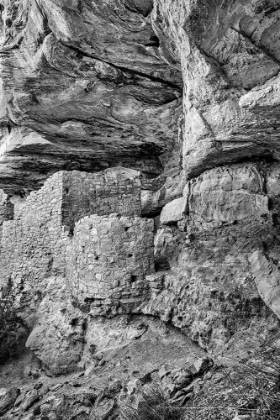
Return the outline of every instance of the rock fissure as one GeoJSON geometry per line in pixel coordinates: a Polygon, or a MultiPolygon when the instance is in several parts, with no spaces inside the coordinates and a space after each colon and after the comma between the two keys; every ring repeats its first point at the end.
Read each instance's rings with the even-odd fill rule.
{"type": "Polygon", "coordinates": [[[178,92],[178,98],[180,91],[181,85],[174,84],[162,79],[140,72],[136,70],[125,67],[115,65],[115,64],[108,61],[103,60],[99,60],[98,57],[95,56],[89,53],[87,53],[83,50],[77,47],[70,44],[68,44],[60,40],[61,44],[68,48],[89,58],[92,58],[99,61],[107,64],[111,66],[115,69],[119,70],[127,75],[138,76],[145,79],[148,79],[154,82],[164,84],[172,88],[178,92]]]}
{"type": "MultiPolygon", "coordinates": [[[[231,29],[242,35],[243,37],[247,39],[257,48],[262,52],[265,54],[277,64],[279,65],[280,63],[279,59],[278,59],[269,51],[264,47],[254,42],[251,37],[253,36],[254,32],[249,36],[241,30],[237,30],[236,28],[232,27],[231,29]]],[[[257,30],[256,28],[255,30],[257,30]]]]}

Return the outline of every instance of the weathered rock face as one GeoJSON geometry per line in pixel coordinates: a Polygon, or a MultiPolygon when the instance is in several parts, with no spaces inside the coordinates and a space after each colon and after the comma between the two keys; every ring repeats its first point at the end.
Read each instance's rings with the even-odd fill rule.
{"type": "Polygon", "coordinates": [[[184,95],[183,165],[188,176],[193,176],[210,167],[236,160],[253,156],[266,156],[278,158],[279,154],[278,138],[279,134],[278,113],[278,75],[279,71],[278,54],[279,45],[275,35],[278,26],[279,4],[273,1],[203,1],[180,1],[157,0],[153,12],[154,26],[158,35],[164,37],[165,45],[175,52],[182,65],[182,72],[185,90],[184,95]]]}
{"type": "Polygon", "coordinates": [[[2,86],[1,96],[2,100],[1,117],[2,132],[1,149],[1,186],[7,191],[35,189],[49,174],[61,169],[78,169],[94,171],[118,165],[137,168],[155,176],[162,171],[159,155],[173,148],[176,141],[176,125],[180,110],[181,82],[180,69],[165,62],[160,55],[159,41],[152,28],[150,14],[152,2],[107,1],[101,2],[30,1],[18,2],[13,0],[2,2],[2,48],[1,52],[2,86]]]}
{"type": "Polygon", "coordinates": [[[45,296],[39,306],[37,314],[38,320],[27,341],[26,346],[32,349],[34,353],[38,355],[41,362],[51,373],[56,374],[66,373],[70,371],[75,370],[82,354],[84,343],[83,343],[85,320],[81,315],[79,310],[74,308],[71,303],[71,296],[63,278],[56,277],[48,279],[48,284],[45,296]]]}
{"type": "MultiPolygon", "coordinates": [[[[144,310],[158,315],[166,321],[170,321],[181,329],[189,332],[203,347],[224,346],[240,329],[248,328],[253,319],[261,324],[265,318],[271,316],[261,301],[254,280],[256,267],[250,263],[252,256],[256,252],[278,261],[279,237],[278,226],[275,222],[275,204],[278,198],[267,186],[271,183],[279,169],[278,165],[274,165],[274,170],[264,164],[251,164],[237,164],[221,167],[204,172],[201,176],[190,181],[186,186],[183,199],[188,204],[178,221],[178,213],[169,212],[169,219],[162,217],[160,226],[155,237],[155,261],[161,265],[164,260],[169,270],[163,272],[161,290],[157,290],[144,310]]],[[[180,209],[177,199],[163,207],[162,216],[173,206],[180,209]]]]}
{"type": "Polygon", "coordinates": [[[22,390],[3,391],[1,396],[7,419],[20,417],[25,412],[28,419],[44,416],[88,419],[92,416],[101,420],[114,418],[119,401],[134,396],[148,383],[160,384],[167,396],[183,404],[197,394],[206,379],[211,379],[218,355],[246,357],[264,343],[273,342],[275,352],[279,352],[280,340],[280,263],[279,62],[278,40],[280,5],[279,1],[165,0],[70,1],[60,0],[0,0],[2,17],[0,61],[1,65],[0,216],[0,286],[11,285],[11,296],[20,319],[30,331],[26,345],[38,364],[30,381],[47,372],[49,376],[72,375],[73,383],[62,383],[59,395],[39,384],[22,390]]]}

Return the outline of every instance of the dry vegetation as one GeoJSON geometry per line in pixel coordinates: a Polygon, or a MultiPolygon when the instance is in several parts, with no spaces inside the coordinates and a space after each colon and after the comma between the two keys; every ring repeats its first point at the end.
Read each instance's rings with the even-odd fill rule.
{"type": "Polygon", "coordinates": [[[185,420],[185,410],[183,407],[173,406],[171,402],[166,399],[162,391],[158,388],[150,388],[143,392],[137,408],[134,408],[130,406],[124,405],[120,406],[120,416],[121,420],[185,420]]]}
{"type": "Polygon", "coordinates": [[[213,381],[209,381],[209,385],[205,386],[201,392],[192,400],[190,405],[186,409],[186,419],[191,420],[232,420],[238,413],[242,419],[261,420],[280,420],[280,355],[279,348],[265,344],[262,348],[245,359],[239,361],[229,360],[230,366],[226,368],[221,368],[217,369],[213,376],[213,381]]]}
{"type": "Polygon", "coordinates": [[[6,287],[1,290],[0,295],[0,363],[2,363],[11,357],[15,355],[17,351],[18,341],[18,337],[17,330],[19,325],[19,321],[17,317],[16,312],[14,308],[12,296],[11,286],[9,283],[6,287]]]}
{"type": "Polygon", "coordinates": [[[174,406],[171,401],[167,400],[159,389],[150,389],[142,394],[138,409],[125,406],[121,407],[120,414],[121,420],[230,420],[234,419],[267,420],[280,420],[280,350],[273,346],[267,346],[265,350],[260,350],[242,361],[230,360],[230,367],[214,367],[212,380],[206,382],[201,391],[183,407],[174,406]]]}

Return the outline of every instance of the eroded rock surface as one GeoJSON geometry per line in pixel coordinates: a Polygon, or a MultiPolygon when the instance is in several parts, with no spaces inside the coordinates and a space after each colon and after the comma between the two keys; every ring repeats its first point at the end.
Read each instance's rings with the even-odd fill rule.
{"type": "Polygon", "coordinates": [[[232,2],[226,1],[177,1],[157,0],[153,13],[154,25],[157,33],[164,37],[165,45],[174,51],[178,61],[182,62],[182,73],[184,84],[183,165],[188,176],[194,176],[207,168],[244,158],[255,156],[268,156],[278,158],[279,151],[278,140],[279,131],[278,118],[277,86],[279,67],[277,51],[280,46],[275,35],[279,17],[279,2],[254,1],[244,2],[237,0],[232,2]]]}
{"type": "Polygon", "coordinates": [[[280,229],[279,96],[280,49],[279,37],[280,5],[279,1],[165,0],[70,1],[60,0],[0,0],[1,21],[0,30],[1,100],[0,115],[0,284],[3,289],[9,284],[11,300],[28,335],[26,353],[0,367],[0,407],[5,419],[115,419],[122,401],[136,404],[143,389],[149,384],[159,384],[167,397],[177,404],[189,404],[202,390],[226,383],[219,375],[231,359],[256,360],[252,354],[272,346],[274,354],[279,354],[280,280],[280,229]],[[8,377],[15,367],[18,374],[9,381],[8,377]]]}
{"type": "Polygon", "coordinates": [[[1,119],[2,130],[1,151],[1,185],[7,191],[29,190],[38,187],[49,174],[61,169],[78,169],[92,172],[111,166],[120,165],[140,169],[149,174],[157,175],[163,170],[159,156],[172,149],[176,141],[176,126],[181,104],[181,76],[180,69],[165,62],[159,52],[159,41],[152,28],[150,12],[151,4],[122,1],[89,2],[39,1],[28,0],[20,3],[14,0],[2,2],[2,28],[1,51],[2,98],[1,119]]]}

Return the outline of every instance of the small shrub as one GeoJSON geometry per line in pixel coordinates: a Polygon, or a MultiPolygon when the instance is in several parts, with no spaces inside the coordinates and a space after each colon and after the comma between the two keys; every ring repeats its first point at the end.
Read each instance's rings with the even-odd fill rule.
{"type": "Polygon", "coordinates": [[[15,355],[17,351],[18,341],[18,336],[17,332],[19,324],[19,321],[14,308],[12,294],[12,287],[10,281],[6,286],[2,288],[0,296],[0,363],[4,362],[9,358],[15,355]]]}
{"type": "Polygon", "coordinates": [[[153,387],[143,392],[137,408],[134,408],[130,406],[124,405],[120,406],[120,419],[123,420],[181,420],[185,419],[185,410],[181,407],[175,406],[170,403],[165,397],[162,391],[158,388],[153,387]]]}

